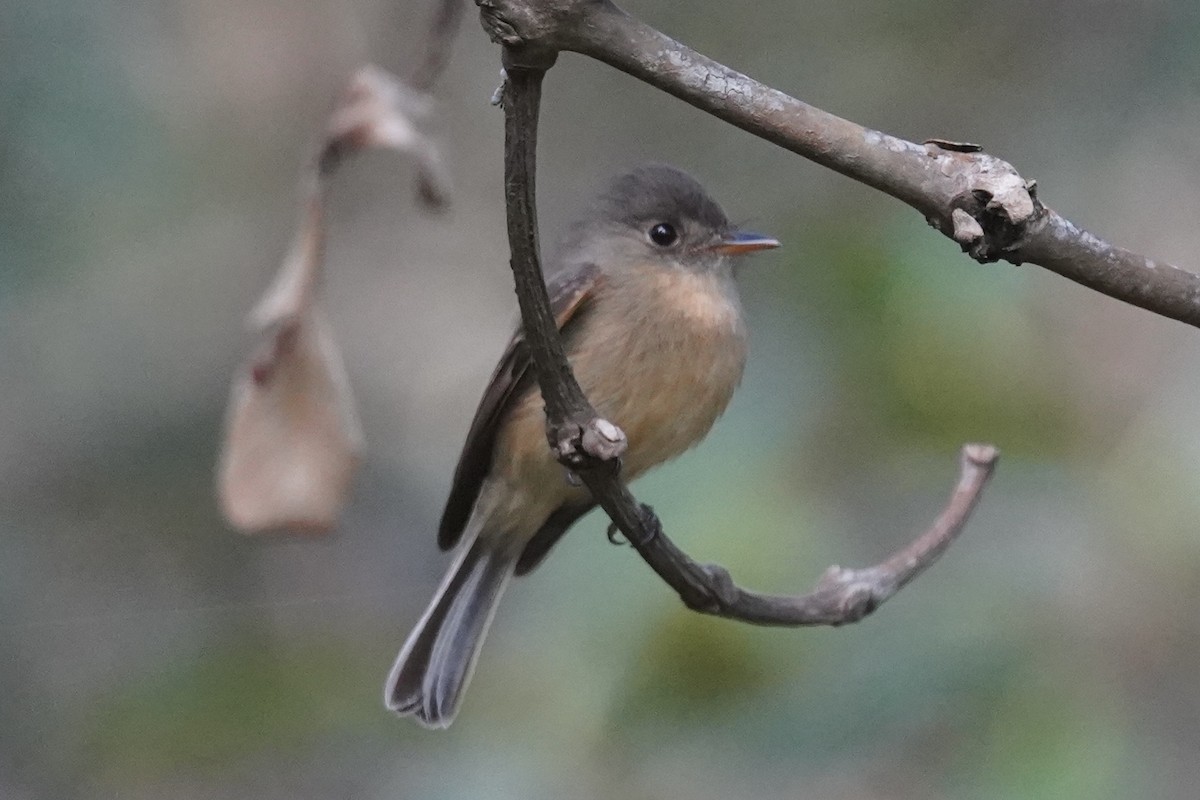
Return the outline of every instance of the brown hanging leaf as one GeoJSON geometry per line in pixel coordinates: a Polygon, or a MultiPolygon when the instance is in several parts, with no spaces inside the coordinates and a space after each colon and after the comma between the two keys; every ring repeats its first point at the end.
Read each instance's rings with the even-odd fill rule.
{"type": "Polygon", "coordinates": [[[226,425],[226,437],[218,473],[218,489],[222,510],[229,522],[246,533],[280,529],[325,532],[332,528],[346,499],[360,458],[362,437],[341,356],[319,308],[311,305],[300,317],[278,326],[266,343],[268,348],[240,370],[234,382],[226,425]]]}
{"type": "Polygon", "coordinates": [[[289,253],[271,285],[251,314],[251,323],[264,337],[254,354],[234,377],[216,483],[221,509],[230,524],[247,533],[275,530],[329,531],[346,501],[364,441],[341,357],[329,327],[315,302],[323,264],[325,232],[324,215],[325,181],[347,155],[378,146],[409,154],[416,164],[419,196],[426,205],[437,209],[448,203],[448,180],[437,146],[417,125],[430,116],[430,98],[382,70],[368,65],[354,75],[329,121],[323,141],[304,178],[302,215],[289,253]]]}

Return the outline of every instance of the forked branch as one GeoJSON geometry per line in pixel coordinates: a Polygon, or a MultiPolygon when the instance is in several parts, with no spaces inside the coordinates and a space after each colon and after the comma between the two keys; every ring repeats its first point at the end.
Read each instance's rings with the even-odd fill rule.
{"type": "Polygon", "coordinates": [[[812,592],[798,596],[772,596],[737,588],[723,567],[698,564],[670,541],[650,507],[639,504],[618,477],[616,450],[607,444],[624,439],[614,424],[598,417],[575,379],[558,334],[542,272],[537,231],[535,189],[537,130],[542,78],[554,55],[505,51],[507,76],[503,92],[505,115],[505,190],[511,262],[525,332],[546,406],[548,439],[563,463],[579,475],[596,499],[646,562],[694,610],[757,624],[798,626],[846,624],[865,617],[936,560],[961,531],[993,469],[999,453],[989,445],[964,446],[958,485],[938,519],[923,535],[879,565],[859,571],[830,567],[812,592]]]}

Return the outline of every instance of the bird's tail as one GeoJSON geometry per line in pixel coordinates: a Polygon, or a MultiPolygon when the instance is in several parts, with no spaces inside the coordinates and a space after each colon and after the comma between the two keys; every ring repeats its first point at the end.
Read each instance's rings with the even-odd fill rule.
{"type": "Polygon", "coordinates": [[[389,675],[385,689],[385,705],[401,715],[413,715],[423,725],[433,728],[446,728],[453,720],[473,671],[484,638],[504,589],[515,568],[516,558],[501,552],[479,537],[473,537],[471,542],[464,545],[429,606],[404,645],[389,675]]]}

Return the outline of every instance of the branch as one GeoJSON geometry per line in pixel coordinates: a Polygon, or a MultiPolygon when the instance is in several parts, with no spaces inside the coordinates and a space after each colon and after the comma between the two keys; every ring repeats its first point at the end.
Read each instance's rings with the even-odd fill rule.
{"type": "Polygon", "coordinates": [[[579,52],[608,64],[751,133],[899,199],[921,212],[933,227],[956,241],[977,262],[1035,263],[1100,293],[1200,328],[1200,276],[1110,244],[1081,229],[1039,201],[1034,181],[1026,181],[1012,165],[973,146],[934,139],[921,145],[869,129],[816,108],[743,75],[684,46],[604,0],[478,0],[485,30],[509,51],[579,52]]]}
{"type": "MultiPolygon", "coordinates": [[[[962,531],[996,465],[999,453],[991,445],[969,444],[961,448],[959,480],[948,502],[934,523],[920,536],[876,566],[854,570],[831,565],[810,592],[799,596],[764,595],[735,586],[727,570],[717,565],[698,565],[660,532],[643,542],[631,541],[651,567],[678,592],[688,608],[708,614],[763,625],[794,626],[839,625],[856,622],[871,613],[936,561],[962,531]]],[[[650,513],[645,514],[649,525],[657,524],[650,513]]]]}
{"type": "Polygon", "coordinates": [[[426,93],[430,92],[448,63],[452,44],[462,19],[465,8],[466,0],[439,0],[432,24],[427,35],[425,54],[420,64],[414,71],[409,83],[413,88],[426,93]]]}
{"type": "Polygon", "coordinates": [[[758,624],[787,625],[840,625],[864,618],[936,560],[961,531],[995,465],[999,453],[988,445],[964,446],[958,486],[937,521],[923,535],[878,566],[856,571],[831,566],[811,593],[796,597],[763,595],[736,587],[724,567],[699,565],[670,541],[650,507],[639,504],[617,476],[624,435],[609,421],[599,418],[575,380],[558,334],[542,272],[537,231],[535,188],[537,129],[542,78],[554,61],[554,52],[506,49],[503,101],[505,112],[505,191],[511,262],[524,329],[546,408],[548,437],[560,460],[579,475],[598,502],[647,563],[693,610],[758,624]]]}

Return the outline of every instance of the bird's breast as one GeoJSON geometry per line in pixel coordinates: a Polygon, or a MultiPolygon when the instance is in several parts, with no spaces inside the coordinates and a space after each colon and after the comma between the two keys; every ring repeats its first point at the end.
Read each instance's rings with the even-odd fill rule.
{"type": "Polygon", "coordinates": [[[601,415],[622,427],[630,444],[624,460],[624,474],[630,478],[683,452],[702,438],[725,409],[742,376],[746,353],[746,336],[739,303],[727,276],[658,271],[604,283],[571,347],[571,361],[583,389],[601,415]]]}

